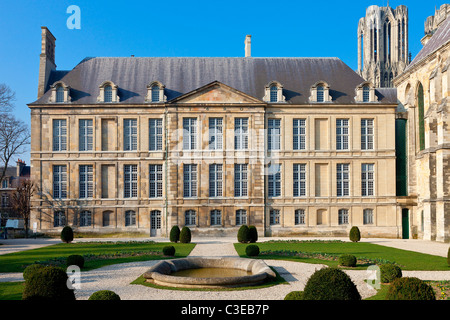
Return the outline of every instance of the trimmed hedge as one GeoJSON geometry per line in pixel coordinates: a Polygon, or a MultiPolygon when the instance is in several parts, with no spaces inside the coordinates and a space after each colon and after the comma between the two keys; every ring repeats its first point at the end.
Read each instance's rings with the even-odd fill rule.
{"type": "Polygon", "coordinates": [[[448,250],[447,261],[447,262],[450,267],[450,246],[448,250]]]}
{"type": "Polygon", "coordinates": [[[338,262],[339,265],[345,267],[356,267],[357,260],[355,256],[348,254],[344,254],[339,257],[338,262]]]}
{"type": "Polygon", "coordinates": [[[394,281],[395,279],[403,277],[402,276],[402,272],[401,268],[395,265],[391,264],[383,264],[379,266],[380,268],[380,281],[383,283],[390,283],[394,281]]]}
{"type": "Polygon", "coordinates": [[[358,227],[355,226],[351,228],[349,235],[350,240],[353,242],[359,242],[361,238],[361,236],[360,231],[358,227]]]}
{"type": "Polygon", "coordinates": [[[247,256],[258,256],[260,252],[260,250],[258,246],[256,245],[250,244],[252,245],[248,245],[245,250],[247,256]]]}
{"type": "Polygon", "coordinates": [[[173,256],[175,255],[175,251],[176,251],[174,246],[166,246],[164,247],[163,248],[163,254],[166,256],[173,256]]]}
{"type": "Polygon", "coordinates": [[[45,265],[39,264],[33,264],[26,267],[23,272],[23,277],[26,282],[31,276],[33,274],[39,270],[45,267],[45,265]]]}
{"type": "Polygon", "coordinates": [[[178,226],[176,225],[172,227],[170,233],[170,241],[176,243],[179,241],[180,241],[180,230],[178,226]]]}
{"type": "Polygon", "coordinates": [[[183,243],[190,243],[191,241],[191,232],[189,228],[185,226],[185,227],[182,228],[180,234],[180,242],[183,243]]]}
{"type": "Polygon", "coordinates": [[[250,242],[250,233],[249,228],[247,225],[243,225],[239,228],[238,232],[237,237],[238,242],[242,243],[246,243],[250,242]]]}
{"type": "Polygon", "coordinates": [[[85,260],[83,256],[79,255],[71,255],[67,257],[67,261],[66,262],[67,266],[74,265],[78,266],[80,269],[84,267],[85,260]]]}
{"type": "Polygon", "coordinates": [[[94,292],[91,296],[90,296],[88,300],[121,300],[120,296],[115,293],[115,292],[108,290],[102,290],[94,292]]]}
{"type": "Polygon", "coordinates": [[[393,281],[389,287],[388,292],[386,296],[386,300],[436,300],[436,295],[432,287],[421,280],[417,278],[413,277],[405,277],[403,278],[398,278],[393,281]]]}
{"type": "Polygon", "coordinates": [[[284,300],[303,300],[303,295],[304,295],[303,291],[292,291],[285,296],[284,300]]]}
{"type": "Polygon", "coordinates": [[[28,278],[25,282],[25,286],[22,297],[23,300],[75,300],[74,290],[68,288],[67,283],[68,277],[65,271],[61,267],[47,266],[41,268],[30,274],[28,278]]]}
{"type": "Polygon", "coordinates": [[[254,243],[257,242],[258,238],[258,234],[257,230],[255,226],[249,226],[249,241],[250,243],[254,243]]]}
{"type": "Polygon", "coordinates": [[[72,229],[70,226],[66,226],[62,229],[61,234],[61,239],[63,242],[68,243],[72,242],[74,238],[74,234],[72,229]]]}
{"type": "Polygon", "coordinates": [[[347,274],[338,268],[324,268],[315,272],[308,280],[305,286],[303,298],[305,300],[361,300],[361,297],[355,285],[347,274]]]}

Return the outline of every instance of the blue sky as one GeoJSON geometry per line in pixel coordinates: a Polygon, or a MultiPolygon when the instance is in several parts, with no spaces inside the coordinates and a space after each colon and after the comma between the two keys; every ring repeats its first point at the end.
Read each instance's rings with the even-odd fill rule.
{"type": "MultiPolygon", "coordinates": [[[[56,62],[58,70],[70,70],[84,58],[90,56],[144,56],[243,57],[245,35],[252,34],[252,57],[338,57],[353,69],[357,69],[357,27],[359,19],[365,15],[366,8],[371,5],[386,6],[388,0],[374,1],[363,0],[359,1],[268,1],[264,0],[254,1],[131,1],[97,0],[93,1],[71,0],[0,0],[0,28],[2,35],[2,46],[0,50],[0,83],[7,83],[16,93],[16,114],[28,123],[30,119],[30,113],[26,104],[36,100],[40,49],[40,26],[47,26],[56,37],[56,62]],[[81,29],[68,29],[66,23],[70,15],[66,12],[69,5],[77,5],[81,11],[81,29]]],[[[394,8],[402,4],[409,8],[409,49],[413,58],[421,49],[420,39],[424,36],[424,22],[427,17],[434,14],[435,7],[440,7],[445,1],[430,1],[416,0],[396,1],[390,0],[389,5],[394,8]]],[[[29,163],[29,154],[20,157],[29,163]]]]}

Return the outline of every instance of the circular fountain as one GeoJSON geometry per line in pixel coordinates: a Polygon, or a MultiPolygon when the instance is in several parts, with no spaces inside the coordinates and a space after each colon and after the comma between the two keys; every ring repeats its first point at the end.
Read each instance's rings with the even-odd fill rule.
{"type": "Polygon", "coordinates": [[[239,258],[203,258],[186,258],[160,261],[150,269],[143,275],[147,282],[163,286],[189,288],[225,288],[258,285],[276,277],[275,273],[264,261],[251,259],[239,258]]]}

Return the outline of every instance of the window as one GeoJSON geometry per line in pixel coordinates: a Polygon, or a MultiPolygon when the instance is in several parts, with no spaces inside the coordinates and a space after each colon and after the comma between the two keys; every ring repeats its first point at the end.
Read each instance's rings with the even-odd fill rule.
{"type": "Polygon", "coordinates": [[[157,164],[159,165],[149,165],[149,197],[152,198],[158,198],[162,197],[163,183],[163,179],[162,164],[157,164]]]}
{"type": "Polygon", "coordinates": [[[373,150],[374,148],[374,120],[372,119],[361,119],[361,149],[364,150],[373,150]]]}
{"type": "Polygon", "coordinates": [[[295,225],[304,225],[305,223],[305,211],[302,209],[298,209],[296,210],[295,211],[295,225]]]}
{"type": "Polygon", "coordinates": [[[66,151],[67,149],[67,123],[65,119],[56,119],[54,120],[53,121],[53,151],[66,151]]]}
{"type": "Polygon", "coordinates": [[[278,88],[275,84],[271,86],[270,87],[270,102],[275,103],[273,102],[278,102],[278,88]]]}
{"type": "Polygon", "coordinates": [[[152,210],[150,213],[151,224],[151,228],[154,229],[161,229],[161,211],[157,210],[152,210]]]}
{"type": "Polygon", "coordinates": [[[1,207],[4,208],[8,207],[9,205],[9,195],[7,194],[2,194],[1,201],[1,207]]]}
{"type": "Polygon", "coordinates": [[[63,199],[67,198],[67,169],[66,165],[54,165],[53,168],[53,198],[56,199],[63,199]]]}
{"type": "Polygon", "coordinates": [[[320,86],[317,86],[316,91],[317,89],[317,102],[324,102],[324,87],[322,85],[318,85],[320,86]]]}
{"type": "Polygon", "coordinates": [[[192,226],[196,225],[196,212],[193,210],[187,210],[185,213],[185,225],[190,225],[192,226]]]}
{"type": "Polygon", "coordinates": [[[346,209],[340,209],[338,212],[338,221],[339,225],[344,225],[349,223],[348,210],[346,209]]]}
{"type": "Polygon", "coordinates": [[[64,91],[65,91],[63,86],[62,85],[58,85],[56,89],[56,102],[59,103],[64,103],[65,101],[64,95],[64,91]]]}
{"type": "Polygon", "coordinates": [[[235,177],[234,181],[235,191],[234,193],[235,197],[244,197],[248,195],[248,188],[247,184],[248,174],[247,172],[248,166],[247,164],[235,164],[235,177]]]}
{"type": "Polygon", "coordinates": [[[104,102],[108,103],[112,102],[112,95],[113,97],[112,89],[111,85],[106,85],[104,88],[104,102]]]}
{"type": "Polygon", "coordinates": [[[369,102],[370,100],[370,87],[366,85],[367,86],[363,86],[363,102],[369,102]]]}
{"type": "Polygon", "coordinates": [[[125,226],[136,226],[136,212],[131,210],[129,210],[125,212],[125,226]]]}
{"type": "Polygon", "coordinates": [[[2,188],[8,188],[8,179],[4,179],[3,181],[2,179],[2,188]]]}
{"type": "Polygon", "coordinates": [[[223,147],[223,119],[221,118],[209,118],[209,150],[221,150],[223,147]]]}
{"type": "Polygon", "coordinates": [[[92,151],[93,149],[93,120],[89,119],[87,120],[79,120],[79,151],[92,151]]]}
{"type": "Polygon", "coordinates": [[[209,167],[209,196],[212,197],[220,197],[222,196],[223,174],[223,165],[221,164],[210,164],[209,167]]]}
{"type": "Polygon", "coordinates": [[[112,218],[113,212],[111,211],[104,211],[102,215],[103,215],[103,227],[106,227],[111,225],[112,218]]]}
{"type": "Polygon", "coordinates": [[[279,225],[280,223],[280,211],[275,209],[271,209],[270,212],[270,225],[279,225]]]}
{"type": "Polygon", "coordinates": [[[137,119],[124,119],[124,150],[127,151],[136,151],[137,149],[137,142],[138,138],[137,137],[138,133],[137,128],[137,119]]]}
{"type": "Polygon", "coordinates": [[[93,166],[91,165],[80,165],[79,170],[79,197],[82,198],[92,198],[93,196],[93,166]]]}
{"type": "Polygon", "coordinates": [[[349,148],[349,120],[347,119],[337,119],[336,122],[336,149],[339,150],[348,150],[349,148]]]}
{"type": "Polygon", "coordinates": [[[306,148],[306,119],[294,119],[293,122],[293,149],[296,150],[305,150],[306,148]]]}
{"type": "Polygon", "coordinates": [[[268,196],[271,197],[277,197],[281,195],[281,165],[279,164],[274,164],[268,169],[270,170],[270,174],[268,176],[268,196]]]}
{"type": "Polygon", "coordinates": [[[184,118],[183,121],[183,149],[186,150],[194,150],[198,147],[196,147],[197,143],[197,119],[195,118],[184,118]]]}
{"type": "Polygon", "coordinates": [[[64,211],[55,211],[54,214],[54,227],[64,227],[66,224],[66,219],[64,211]]]}
{"type": "Polygon", "coordinates": [[[80,214],[80,221],[79,223],[80,227],[84,227],[91,226],[92,220],[92,213],[89,211],[82,211],[80,214]]]}
{"type": "Polygon", "coordinates": [[[163,138],[163,134],[162,119],[149,119],[149,150],[152,151],[162,150],[163,138]]]}
{"type": "Polygon", "coordinates": [[[243,210],[241,209],[236,211],[236,225],[243,225],[247,224],[247,214],[246,210],[243,210]]]}
{"type": "Polygon", "coordinates": [[[156,84],[151,87],[151,101],[154,102],[159,102],[160,100],[160,87],[156,84]]]}
{"type": "Polygon", "coordinates": [[[137,196],[137,165],[124,165],[124,198],[136,198],[137,196]]]}
{"type": "Polygon", "coordinates": [[[296,197],[306,196],[306,164],[294,164],[293,167],[293,196],[296,197]]]}
{"type": "Polygon", "coordinates": [[[337,164],[337,196],[349,196],[349,164],[337,164]]]}
{"type": "Polygon", "coordinates": [[[183,172],[184,178],[184,197],[196,197],[197,195],[197,165],[195,164],[184,164],[184,174],[183,172]]]}
{"type": "Polygon", "coordinates": [[[248,118],[235,118],[235,150],[244,150],[248,149],[248,118]]]}
{"type": "Polygon", "coordinates": [[[280,150],[280,140],[281,130],[281,120],[279,119],[268,119],[268,150],[280,150]]]}
{"type": "Polygon", "coordinates": [[[374,164],[362,164],[361,173],[361,195],[364,196],[373,196],[374,194],[374,164]]]}
{"type": "Polygon", "coordinates": [[[373,224],[373,210],[371,209],[364,209],[363,212],[363,224],[373,224]]]}
{"type": "Polygon", "coordinates": [[[221,225],[221,211],[219,210],[212,210],[210,213],[210,225],[212,226],[217,225],[221,225]]]}
{"type": "Polygon", "coordinates": [[[420,151],[425,149],[425,131],[424,110],[424,92],[423,87],[421,83],[419,83],[417,94],[418,116],[418,127],[419,149],[420,151]]]}

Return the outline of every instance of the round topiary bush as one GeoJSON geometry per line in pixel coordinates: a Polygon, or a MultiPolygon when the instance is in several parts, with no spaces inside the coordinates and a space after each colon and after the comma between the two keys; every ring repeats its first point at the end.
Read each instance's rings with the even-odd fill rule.
{"type": "Polygon", "coordinates": [[[191,232],[189,228],[185,226],[185,227],[182,228],[180,234],[180,242],[183,243],[190,243],[191,241],[191,232]]]}
{"type": "Polygon", "coordinates": [[[170,235],[170,241],[176,243],[180,240],[180,230],[178,226],[176,225],[171,228],[170,235]]]}
{"type": "Polygon", "coordinates": [[[315,272],[308,280],[305,286],[303,298],[305,300],[361,300],[361,297],[355,285],[347,274],[341,270],[336,268],[324,268],[315,272]]]}
{"type": "Polygon", "coordinates": [[[417,278],[413,277],[396,278],[390,285],[386,296],[386,300],[436,300],[436,295],[432,287],[421,280],[417,278]]]}
{"type": "Polygon", "coordinates": [[[74,234],[72,229],[70,226],[66,226],[62,229],[61,234],[61,239],[63,242],[68,243],[72,242],[74,238],[74,234]]]}
{"type": "Polygon", "coordinates": [[[175,251],[176,251],[174,246],[166,246],[164,247],[163,248],[163,254],[166,256],[173,256],[175,255],[175,251]]]}
{"type": "Polygon", "coordinates": [[[68,277],[66,273],[62,268],[51,266],[46,266],[32,273],[26,281],[22,297],[23,300],[75,300],[74,290],[68,288],[67,283],[68,277]]]}
{"type": "Polygon", "coordinates": [[[256,245],[248,245],[245,250],[247,256],[258,256],[260,252],[260,250],[258,246],[256,245]]]}
{"type": "Polygon", "coordinates": [[[91,296],[90,296],[88,300],[121,300],[120,296],[115,293],[115,292],[108,290],[102,290],[94,292],[91,296]]]}
{"type": "Polygon", "coordinates": [[[301,291],[292,291],[285,296],[284,300],[303,300],[303,292],[301,291]]]}
{"type": "Polygon", "coordinates": [[[79,255],[70,255],[69,257],[68,255],[66,262],[67,266],[75,265],[79,267],[80,269],[84,267],[85,260],[83,256],[79,255]]]}
{"type": "Polygon", "coordinates": [[[380,265],[380,281],[383,283],[390,283],[394,281],[395,279],[400,278],[402,277],[402,273],[401,268],[395,265],[391,264],[382,264],[384,265],[380,265]]]}
{"type": "Polygon", "coordinates": [[[40,264],[33,264],[26,267],[23,272],[23,277],[26,282],[31,276],[33,274],[40,269],[45,267],[44,265],[40,264]]]}
{"type": "Polygon", "coordinates": [[[353,242],[359,242],[361,238],[361,236],[360,231],[358,227],[355,226],[351,228],[349,235],[350,240],[353,242]]]}
{"type": "Polygon", "coordinates": [[[238,232],[237,237],[238,242],[243,243],[247,243],[250,241],[249,228],[247,225],[243,225],[239,228],[238,232]]]}
{"type": "Polygon", "coordinates": [[[257,230],[255,226],[249,226],[249,241],[250,243],[254,243],[257,242],[258,238],[258,234],[257,230]]]}
{"type": "Polygon", "coordinates": [[[447,261],[447,262],[450,267],[450,246],[448,250],[447,261]]]}
{"type": "Polygon", "coordinates": [[[339,265],[345,267],[356,267],[357,260],[355,256],[348,254],[344,254],[339,257],[338,262],[339,265]]]}

